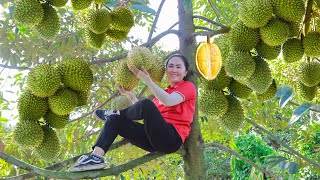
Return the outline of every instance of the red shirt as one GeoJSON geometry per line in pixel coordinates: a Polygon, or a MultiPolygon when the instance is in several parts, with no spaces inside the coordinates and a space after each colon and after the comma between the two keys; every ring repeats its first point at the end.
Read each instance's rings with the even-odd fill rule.
{"type": "Polygon", "coordinates": [[[190,125],[193,120],[194,112],[195,114],[196,92],[195,87],[192,82],[188,81],[182,81],[173,87],[170,85],[164,90],[170,94],[174,92],[179,93],[184,98],[183,102],[174,106],[166,106],[160,103],[158,99],[156,98],[153,99],[154,104],[156,105],[163,117],[166,121],[167,122],[173,125],[180,136],[181,136],[182,141],[183,143],[189,134],[191,129],[190,125]]]}

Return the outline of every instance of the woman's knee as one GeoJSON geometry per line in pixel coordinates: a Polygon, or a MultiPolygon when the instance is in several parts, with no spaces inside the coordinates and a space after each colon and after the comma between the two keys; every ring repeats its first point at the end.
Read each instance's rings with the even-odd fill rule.
{"type": "Polygon", "coordinates": [[[142,104],[144,108],[151,108],[156,107],[154,103],[149,99],[143,99],[142,101],[141,99],[141,104],[142,104]]]}

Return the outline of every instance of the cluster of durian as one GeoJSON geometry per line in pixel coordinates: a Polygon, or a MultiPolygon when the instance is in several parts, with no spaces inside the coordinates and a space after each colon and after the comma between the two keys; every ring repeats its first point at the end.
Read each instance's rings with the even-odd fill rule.
{"type": "Polygon", "coordinates": [[[49,0],[41,2],[37,0],[15,0],[14,16],[15,20],[25,26],[34,30],[41,38],[49,40],[55,38],[59,31],[61,26],[60,19],[56,11],[53,6],[60,7],[66,4],[67,0],[49,0]]]}
{"type": "Polygon", "coordinates": [[[40,158],[46,161],[53,161],[58,155],[60,148],[59,140],[54,129],[59,129],[65,127],[68,123],[70,112],[75,108],[86,104],[88,97],[89,90],[93,82],[93,74],[87,62],[81,59],[76,58],[74,59],[68,59],[53,65],[45,64],[39,64],[29,72],[27,78],[26,91],[22,93],[18,100],[18,107],[19,121],[14,130],[14,138],[19,145],[33,149],[40,158]]]}
{"type": "Polygon", "coordinates": [[[145,68],[154,82],[160,82],[163,78],[165,71],[165,65],[160,58],[159,58],[152,53],[148,48],[138,46],[140,47],[134,47],[128,54],[127,58],[123,60],[120,61],[115,67],[113,72],[114,72],[113,78],[116,84],[120,85],[121,86],[128,91],[130,91],[137,87],[139,80],[130,70],[129,67],[133,65],[140,69],[143,67],[145,68]]]}
{"type": "Polygon", "coordinates": [[[131,11],[128,7],[120,6],[110,10],[104,7],[97,9],[91,9],[87,14],[85,21],[86,26],[85,29],[85,36],[87,41],[90,46],[98,49],[103,47],[107,40],[111,40],[116,42],[120,42],[124,40],[127,36],[130,30],[134,25],[134,20],[133,15],[131,11]]]}

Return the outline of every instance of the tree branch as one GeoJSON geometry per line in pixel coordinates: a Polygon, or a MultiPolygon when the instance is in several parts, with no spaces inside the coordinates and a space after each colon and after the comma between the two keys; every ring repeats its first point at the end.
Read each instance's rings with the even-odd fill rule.
{"type": "Polygon", "coordinates": [[[213,31],[212,31],[196,32],[192,34],[195,36],[209,36],[211,37],[219,34],[223,34],[229,32],[230,30],[230,28],[228,27],[224,28],[221,28],[217,30],[213,31]]]}
{"type": "Polygon", "coordinates": [[[210,28],[209,28],[201,26],[195,26],[195,29],[201,29],[209,31],[214,31],[210,28]]]}
{"type": "Polygon", "coordinates": [[[210,23],[214,25],[218,26],[222,28],[228,28],[228,27],[222,24],[211,20],[203,16],[195,15],[192,17],[195,18],[201,19],[210,23]]]}
{"type": "Polygon", "coordinates": [[[147,41],[150,41],[152,37],[154,31],[160,15],[162,8],[164,4],[165,0],[162,0],[157,11],[157,13],[152,26],[148,37],[147,41]]]}
{"type": "Polygon", "coordinates": [[[254,122],[247,118],[246,121],[251,124],[256,128],[257,128],[261,130],[265,133],[267,134],[275,141],[279,144],[291,151],[292,153],[308,162],[311,164],[316,165],[314,166],[320,167],[320,163],[308,158],[309,157],[306,157],[301,154],[297,151],[292,148],[288,145],[280,140],[273,134],[267,130],[260,126],[254,122]]]}
{"type": "Polygon", "coordinates": [[[304,23],[305,27],[304,30],[305,32],[304,31],[305,35],[308,31],[310,26],[311,15],[312,11],[313,0],[308,0],[307,3],[307,5],[305,15],[304,23]]]}
{"type": "Polygon", "coordinates": [[[29,70],[32,68],[26,67],[15,67],[6,65],[0,64],[0,68],[1,67],[8,69],[12,69],[23,70],[29,70]]]}
{"type": "Polygon", "coordinates": [[[212,147],[216,147],[236,156],[240,159],[244,161],[257,169],[273,178],[276,178],[276,176],[270,172],[262,168],[250,160],[243,156],[239,153],[233,150],[228,147],[221,145],[223,144],[215,143],[211,143],[209,144],[205,144],[206,147],[210,146],[212,147]]]}

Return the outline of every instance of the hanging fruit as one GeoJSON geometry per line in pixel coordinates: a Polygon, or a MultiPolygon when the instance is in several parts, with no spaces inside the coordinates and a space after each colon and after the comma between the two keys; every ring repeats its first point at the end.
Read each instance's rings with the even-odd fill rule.
{"type": "Polygon", "coordinates": [[[219,48],[216,44],[212,43],[210,43],[210,38],[211,37],[207,36],[207,42],[201,42],[198,46],[196,52],[196,65],[199,72],[204,78],[208,80],[212,80],[216,78],[216,77],[219,73],[222,66],[222,62],[221,53],[219,48]]]}

